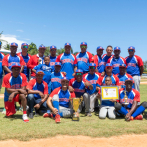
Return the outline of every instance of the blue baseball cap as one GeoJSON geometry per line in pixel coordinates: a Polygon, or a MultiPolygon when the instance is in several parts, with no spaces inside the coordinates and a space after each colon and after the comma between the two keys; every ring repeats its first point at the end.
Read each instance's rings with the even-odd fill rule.
{"type": "Polygon", "coordinates": [[[50,50],[53,49],[57,49],[56,46],[52,45],[51,47],[50,45],[50,50]]]}
{"type": "Polygon", "coordinates": [[[89,67],[93,66],[96,67],[96,64],[95,63],[91,63],[90,62],[89,67]]]}
{"type": "Polygon", "coordinates": [[[78,70],[77,68],[76,73],[83,73],[83,70],[79,69],[78,70]]]}
{"type": "Polygon", "coordinates": [[[47,48],[43,45],[40,45],[39,48],[43,48],[45,49],[47,48]]]}
{"type": "Polygon", "coordinates": [[[59,62],[55,62],[55,66],[61,66],[61,63],[59,62]]]}
{"type": "Polygon", "coordinates": [[[44,74],[43,70],[38,70],[37,69],[36,74],[43,74],[44,76],[44,74]]]}
{"type": "Polygon", "coordinates": [[[120,64],[119,67],[125,67],[126,69],[126,64],[120,64]]]}
{"type": "Polygon", "coordinates": [[[14,46],[18,47],[18,44],[14,42],[10,44],[10,46],[14,46]]]}
{"type": "Polygon", "coordinates": [[[62,81],[63,80],[68,80],[68,81],[70,80],[66,77],[64,77],[60,80],[62,81]]]}
{"type": "Polygon", "coordinates": [[[114,47],[114,50],[121,50],[120,47],[116,46],[118,47],[114,47]]]}
{"type": "Polygon", "coordinates": [[[127,50],[131,49],[134,49],[135,51],[135,47],[131,46],[127,48],[129,49],[127,50]]]}
{"type": "Polygon", "coordinates": [[[71,44],[69,43],[65,43],[65,46],[71,46],[71,44]]]}
{"type": "Polygon", "coordinates": [[[100,46],[99,47],[98,45],[97,50],[101,49],[104,50],[104,48],[100,46]]]}
{"type": "Polygon", "coordinates": [[[81,42],[80,46],[84,45],[87,46],[87,43],[85,42],[81,42]]]}
{"type": "Polygon", "coordinates": [[[0,44],[1,46],[1,41],[0,44]]]}
{"type": "Polygon", "coordinates": [[[133,83],[134,82],[132,78],[127,78],[125,81],[125,82],[130,81],[133,83]]]}
{"type": "Polygon", "coordinates": [[[17,63],[12,63],[11,70],[13,67],[17,67],[21,68],[21,67],[20,63],[15,62],[17,63]]]}
{"type": "Polygon", "coordinates": [[[112,67],[112,64],[111,63],[107,63],[106,66],[107,67],[112,67]]]}

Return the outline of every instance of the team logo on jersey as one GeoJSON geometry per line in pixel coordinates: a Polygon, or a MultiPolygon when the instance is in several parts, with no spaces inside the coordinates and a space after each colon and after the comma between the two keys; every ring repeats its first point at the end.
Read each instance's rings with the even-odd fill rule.
{"type": "Polygon", "coordinates": [[[60,62],[62,62],[62,64],[67,63],[67,62],[73,64],[74,64],[74,61],[71,59],[64,59],[60,62]]]}
{"type": "Polygon", "coordinates": [[[128,63],[128,66],[131,66],[136,67],[136,64],[134,63],[128,63]]]}
{"type": "Polygon", "coordinates": [[[88,62],[88,59],[84,58],[77,58],[77,62],[82,61],[86,63],[88,62]]]}

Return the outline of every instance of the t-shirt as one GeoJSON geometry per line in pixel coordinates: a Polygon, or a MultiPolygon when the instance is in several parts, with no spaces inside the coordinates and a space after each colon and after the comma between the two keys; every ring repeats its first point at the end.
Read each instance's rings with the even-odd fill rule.
{"type": "Polygon", "coordinates": [[[61,54],[57,57],[56,62],[61,62],[61,72],[66,72],[66,78],[67,76],[70,80],[71,79],[73,78],[72,74],[74,73],[74,67],[77,66],[77,61],[76,57],[72,54],[69,54],[63,53],[61,54]]]}
{"type": "Polygon", "coordinates": [[[60,106],[68,108],[69,106],[70,99],[68,98],[72,97],[70,98],[75,98],[75,94],[73,91],[71,94],[69,90],[63,91],[61,88],[61,87],[54,89],[50,95],[49,97],[53,98],[52,97],[57,94],[59,97],[59,104],[60,106]]]}
{"type": "MultiPolygon", "coordinates": [[[[15,56],[11,56],[11,54],[9,54],[5,56],[4,57],[2,61],[2,66],[7,66],[11,71],[11,67],[13,63],[18,63],[22,66],[26,64],[25,63],[22,57],[17,55],[17,53],[15,56]]],[[[6,74],[7,74],[6,70],[5,73],[6,74]]]]}
{"type": "MultiPolygon", "coordinates": [[[[125,108],[131,109],[133,102],[134,101],[140,102],[140,93],[136,90],[132,88],[133,89],[129,92],[126,92],[127,98],[128,96],[127,102],[130,104],[125,108]]],[[[124,92],[124,88],[123,88],[119,90],[119,101],[121,104],[125,103],[124,99],[125,93],[124,92]]]]}
{"type": "Polygon", "coordinates": [[[84,72],[88,72],[89,70],[89,63],[92,62],[92,57],[93,57],[91,53],[86,51],[87,52],[81,53],[82,52],[77,53],[76,57],[77,61],[77,69],[80,69],[84,71],[84,72]]]}
{"type": "Polygon", "coordinates": [[[3,72],[2,61],[5,55],[2,53],[0,53],[0,80],[2,78],[3,72]]]}
{"type": "MultiPolygon", "coordinates": [[[[48,86],[46,82],[44,81],[40,82],[42,83],[37,83],[36,79],[31,79],[33,80],[30,80],[27,86],[28,89],[32,90],[36,90],[40,91],[44,94],[48,94],[48,86]]],[[[41,99],[40,95],[38,94],[33,94],[35,99],[41,99]]]]}
{"type": "MultiPolygon", "coordinates": [[[[9,73],[5,75],[3,79],[2,87],[14,89],[20,89],[25,86],[27,86],[27,80],[25,74],[21,73],[20,73],[18,77],[14,78],[16,77],[13,77],[12,73],[9,73]]],[[[9,97],[11,93],[8,93],[6,89],[5,90],[4,97],[4,101],[7,102],[9,97]]]]}
{"type": "Polygon", "coordinates": [[[29,60],[31,57],[31,56],[32,55],[28,54],[25,56],[23,56],[21,52],[17,54],[17,55],[22,57],[25,63],[23,73],[27,76],[25,77],[29,78],[29,68],[27,68],[27,64],[29,60]]]}
{"type": "Polygon", "coordinates": [[[136,55],[132,56],[134,57],[129,57],[129,56],[125,58],[126,60],[127,69],[127,73],[131,75],[131,76],[135,76],[136,75],[140,76],[140,67],[143,66],[143,62],[141,58],[142,57],[140,57],[136,55]]]}

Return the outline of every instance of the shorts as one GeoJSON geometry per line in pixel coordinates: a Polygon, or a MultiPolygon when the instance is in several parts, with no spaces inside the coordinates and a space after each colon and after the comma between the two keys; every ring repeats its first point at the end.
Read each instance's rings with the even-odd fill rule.
{"type": "Polygon", "coordinates": [[[12,102],[6,101],[8,102],[5,102],[6,116],[10,116],[16,113],[15,108],[15,102],[19,102],[20,104],[19,95],[18,93],[13,99],[13,101],[12,102]]]}

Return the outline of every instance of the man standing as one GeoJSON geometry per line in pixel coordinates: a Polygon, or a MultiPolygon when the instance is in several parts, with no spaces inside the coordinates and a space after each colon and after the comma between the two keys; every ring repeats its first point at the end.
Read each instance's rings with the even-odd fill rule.
{"type": "Polygon", "coordinates": [[[11,69],[12,73],[8,73],[8,74],[4,76],[3,82],[2,86],[5,87],[4,101],[5,103],[6,115],[7,117],[11,117],[16,113],[15,108],[15,102],[18,102],[22,104],[23,108],[23,114],[22,118],[24,122],[28,122],[29,121],[27,117],[26,109],[26,105],[27,101],[26,100],[26,96],[24,95],[27,95],[26,89],[27,81],[26,76],[22,73],[20,73],[21,67],[22,66],[18,63],[14,63],[11,65],[11,69]]]}
{"type": "Polygon", "coordinates": [[[85,42],[81,42],[80,46],[81,50],[81,52],[80,52],[76,55],[77,63],[77,69],[79,69],[83,70],[83,72],[84,74],[88,72],[89,70],[89,63],[93,62],[92,61],[92,59],[93,55],[89,52],[85,50],[87,50],[87,43],[85,42]]]}
{"type": "Polygon", "coordinates": [[[135,87],[136,90],[140,91],[139,87],[140,83],[140,77],[142,74],[144,69],[143,65],[143,61],[142,61],[141,57],[140,57],[136,55],[134,55],[135,53],[135,47],[131,46],[128,48],[128,51],[129,55],[130,56],[126,57],[127,73],[131,75],[132,76],[134,81],[135,87]]]}
{"type": "Polygon", "coordinates": [[[110,58],[108,58],[110,59],[106,62],[112,64],[113,68],[112,73],[116,75],[117,74],[119,73],[119,65],[122,64],[126,64],[126,60],[122,57],[120,55],[121,50],[120,47],[115,47],[114,50],[114,56],[110,58]]]}
{"type": "Polygon", "coordinates": [[[18,44],[16,43],[11,43],[10,46],[10,52],[11,50],[10,54],[7,55],[3,58],[2,63],[3,68],[5,72],[5,74],[10,73],[11,73],[11,67],[13,63],[19,63],[21,65],[21,69],[20,72],[23,72],[24,67],[25,63],[22,57],[17,55],[16,52],[17,52],[18,44]]]}
{"type": "Polygon", "coordinates": [[[30,72],[28,67],[27,69],[27,64],[31,56],[31,55],[27,53],[29,45],[26,43],[22,43],[21,47],[22,51],[23,52],[18,53],[17,55],[22,57],[25,63],[24,69],[23,72],[26,76],[27,77],[27,81],[29,81],[29,72],[30,72]]]}
{"type": "Polygon", "coordinates": [[[77,67],[77,61],[76,57],[72,54],[70,53],[71,49],[71,44],[69,43],[65,43],[65,53],[60,54],[57,58],[56,61],[56,62],[60,62],[61,64],[61,72],[66,72],[66,77],[68,77],[68,79],[72,79],[73,77],[73,73],[76,71],[77,67]]]}
{"type": "MultiPolygon", "coordinates": [[[[33,68],[39,64],[43,64],[44,62],[43,63],[44,59],[44,55],[46,48],[44,45],[40,45],[39,48],[39,53],[35,55],[31,56],[31,57],[27,64],[27,67],[32,70],[33,68]]],[[[35,74],[33,71],[31,74],[31,79],[35,78],[35,74]]]]}

